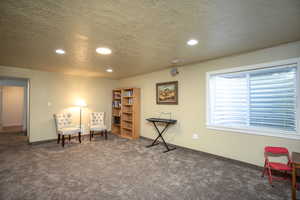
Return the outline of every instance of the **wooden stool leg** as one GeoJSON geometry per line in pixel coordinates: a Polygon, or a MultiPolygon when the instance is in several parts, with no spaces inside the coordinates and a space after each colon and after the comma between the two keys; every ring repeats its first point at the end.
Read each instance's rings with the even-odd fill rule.
{"type": "Polygon", "coordinates": [[[69,135],[69,142],[71,139],[71,135],[69,135]]]}
{"type": "Polygon", "coordinates": [[[105,136],[105,140],[107,140],[107,130],[104,131],[105,136]]]}
{"type": "Polygon", "coordinates": [[[90,131],[90,142],[92,138],[92,131],[90,131]]]}
{"type": "Polygon", "coordinates": [[[58,134],[57,143],[58,145],[60,142],[60,134],[58,134]]]}
{"type": "Polygon", "coordinates": [[[63,134],[62,136],[62,147],[64,147],[65,143],[65,138],[63,134]]]}

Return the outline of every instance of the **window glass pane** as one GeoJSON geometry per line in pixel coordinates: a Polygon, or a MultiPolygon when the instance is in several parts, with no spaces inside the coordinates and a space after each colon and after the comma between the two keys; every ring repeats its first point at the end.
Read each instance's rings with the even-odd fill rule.
{"type": "Polygon", "coordinates": [[[287,68],[264,70],[258,70],[250,73],[250,126],[274,128],[284,130],[292,131],[296,131],[296,123],[295,121],[296,111],[295,107],[296,103],[296,87],[295,83],[296,75],[296,67],[287,67],[287,68]]]}
{"type": "Polygon", "coordinates": [[[256,130],[267,130],[260,128],[265,128],[274,130],[292,132],[297,132],[297,86],[296,82],[297,78],[297,67],[295,63],[290,65],[238,72],[222,74],[211,75],[209,80],[210,110],[210,124],[232,128],[238,128],[256,130]]]}
{"type": "Polygon", "coordinates": [[[247,98],[248,94],[246,74],[239,75],[241,74],[227,75],[216,75],[213,80],[214,94],[214,101],[213,105],[214,112],[212,116],[212,120],[215,124],[219,125],[234,126],[238,125],[238,126],[247,124],[247,115],[248,111],[247,104],[247,98]]]}

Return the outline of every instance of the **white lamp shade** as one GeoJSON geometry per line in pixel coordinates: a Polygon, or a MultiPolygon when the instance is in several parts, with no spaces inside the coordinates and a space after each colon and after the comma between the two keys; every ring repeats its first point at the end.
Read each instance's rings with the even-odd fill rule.
{"type": "Polygon", "coordinates": [[[86,107],[87,105],[85,101],[81,99],[80,99],[76,101],[75,105],[81,107],[86,107]]]}

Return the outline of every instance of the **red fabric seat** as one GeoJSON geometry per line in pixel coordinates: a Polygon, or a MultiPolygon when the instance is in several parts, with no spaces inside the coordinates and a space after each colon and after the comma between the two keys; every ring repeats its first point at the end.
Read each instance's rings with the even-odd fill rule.
{"type": "MultiPolygon", "coordinates": [[[[269,180],[269,182],[272,186],[272,182],[274,178],[272,176],[272,171],[270,170],[275,170],[284,172],[286,173],[292,171],[289,152],[287,148],[281,147],[276,147],[268,146],[264,148],[264,153],[265,161],[264,168],[262,176],[263,177],[265,173],[267,173],[269,180]],[[288,163],[270,162],[269,159],[270,156],[277,156],[275,157],[283,156],[287,158],[288,159],[288,163]]],[[[279,179],[278,177],[277,179],[279,179]]]]}
{"type": "Polygon", "coordinates": [[[269,166],[274,169],[276,170],[283,171],[291,171],[292,169],[291,167],[286,164],[275,162],[269,162],[269,166]]]}

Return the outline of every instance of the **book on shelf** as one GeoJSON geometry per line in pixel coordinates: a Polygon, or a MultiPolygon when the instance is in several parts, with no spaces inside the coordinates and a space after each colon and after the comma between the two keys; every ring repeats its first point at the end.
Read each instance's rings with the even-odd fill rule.
{"type": "Polygon", "coordinates": [[[124,91],[124,94],[122,94],[126,97],[130,97],[133,96],[133,90],[127,90],[129,91],[124,91]]]}
{"type": "Polygon", "coordinates": [[[120,99],[121,97],[121,92],[114,92],[113,94],[113,98],[116,99],[120,99]]]}
{"type": "Polygon", "coordinates": [[[121,106],[121,102],[119,101],[113,101],[112,104],[113,108],[120,108],[121,106]]]}

